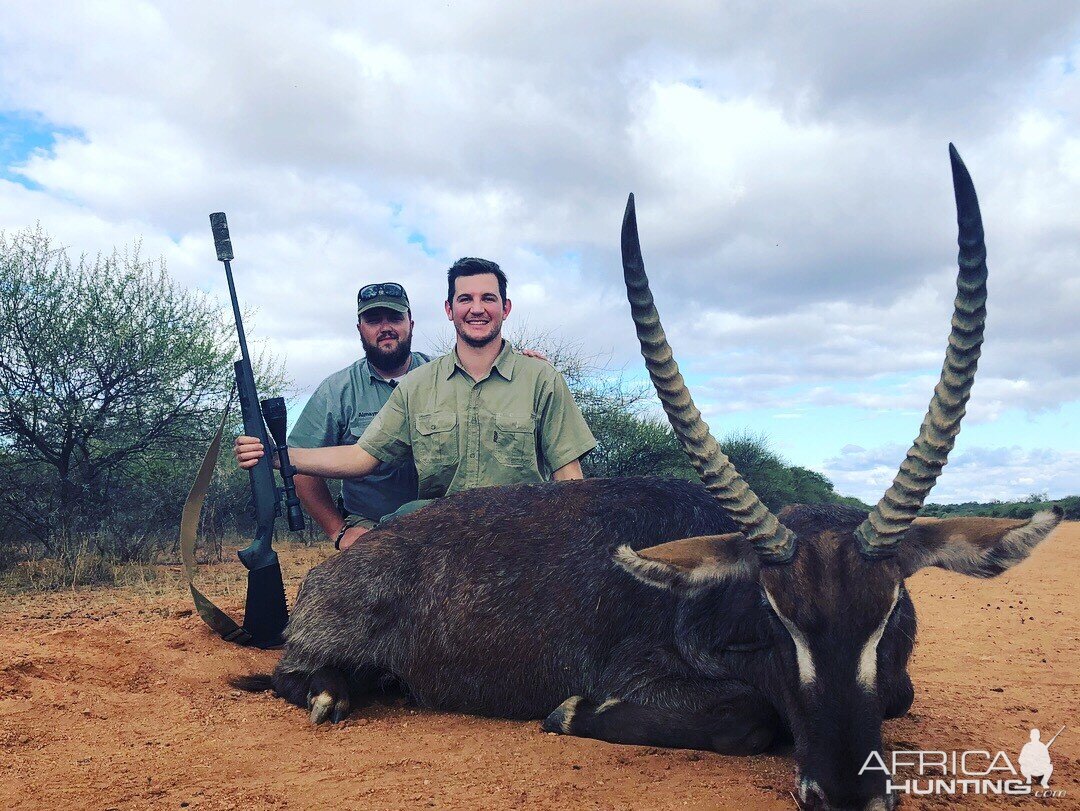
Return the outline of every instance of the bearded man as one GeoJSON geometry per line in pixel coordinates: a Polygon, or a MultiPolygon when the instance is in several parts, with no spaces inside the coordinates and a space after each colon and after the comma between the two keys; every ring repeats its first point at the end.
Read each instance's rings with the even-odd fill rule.
{"type": "MultiPolygon", "coordinates": [[[[310,398],[289,436],[290,447],[313,448],[355,444],[407,372],[431,360],[426,354],[411,351],[413,327],[409,300],[403,287],[393,281],[366,285],[359,290],[357,301],[358,322],[357,326],[365,356],[325,379],[310,398]]],[[[305,511],[340,548],[346,548],[374,526],[379,519],[417,498],[418,481],[416,467],[411,459],[380,464],[373,472],[361,478],[342,479],[342,511],[333,502],[326,478],[298,473],[294,479],[296,490],[305,511]]]]}

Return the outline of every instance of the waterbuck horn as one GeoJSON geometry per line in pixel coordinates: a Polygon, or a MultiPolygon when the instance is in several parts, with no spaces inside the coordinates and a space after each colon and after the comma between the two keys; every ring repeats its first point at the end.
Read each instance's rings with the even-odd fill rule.
{"type": "Polygon", "coordinates": [[[644,269],[637,228],[634,197],[630,194],[623,221],[621,244],[625,283],[637,334],[648,371],[673,428],[705,486],[720,503],[752,543],[760,558],[770,563],[781,563],[790,560],[795,551],[795,535],[783,526],[753,492],[722,451],[695,405],[680,373],[660,322],[644,269]]]}
{"type": "Polygon", "coordinates": [[[954,146],[949,145],[959,230],[959,270],[954,311],[944,366],[919,433],[890,488],[855,533],[860,550],[869,557],[884,557],[894,553],[904,532],[908,529],[940,474],[955,441],[970,393],[983,340],[987,274],[983,226],[975,190],[969,174],[954,146]]]}

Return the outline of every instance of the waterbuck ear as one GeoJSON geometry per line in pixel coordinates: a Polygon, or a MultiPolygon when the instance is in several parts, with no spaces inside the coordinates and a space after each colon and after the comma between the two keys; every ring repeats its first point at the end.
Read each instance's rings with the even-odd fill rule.
{"type": "Polygon", "coordinates": [[[639,580],[651,586],[687,593],[699,590],[725,580],[755,577],[757,569],[757,560],[745,537],[740,532],[720,535],[701,536],[677,540],[636,551],[624,544],[615,551],[614,559],[619,565],[639,580]]]}
{"type": "Polygon", "coordinates": [[[1049,535],[1062,519],[1063,511],[1056,506],[1051,510],[1037,513],[1029,520],[970,517],[940,520],[917,520],[904,534],[898,559],[906,577],[927,566],[935,566],[971,576],[985,578],[996,576],[1027,558],[1034,547],[1049,535]]]}

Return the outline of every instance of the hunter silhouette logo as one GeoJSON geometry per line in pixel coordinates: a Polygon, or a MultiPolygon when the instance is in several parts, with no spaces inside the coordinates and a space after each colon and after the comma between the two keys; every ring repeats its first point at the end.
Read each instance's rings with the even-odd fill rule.
{"type": "Polygon", "coordinates": [[[1028,796],[1041,799],[1061,798],[1066,796],[1065,790],[1050,790],[1049,783],[1053,770],[1049,749],[1066,727],[1062,726],[1048,742],[1042,743],[1040,729],[1031,729],[1029,742],[1022,747],[1015,764],[1005,751],[993,752],[983,749],[950,752],[934,750],[896,750],[885,756],[875,750],[869,754],[858,774],[880,770],[886,777],[886,792],[891,795],[904,794],[916,796],[970,794],[983,795],[1028,796]]]}
{"type": "Polygon", "coordinates": [[[1050,747],[1065,728],[1064,725],[1047,744],[1043,744],[1040,739],[1040,729],[1034,729],[1030,730],[1030,741],[1023,746],[1018,758],[1018,762],[1021,773],[1030,785],[1033,777],[1041,777],[1041,785],[1044,789],[1049,787],[1050,776],[1053,772],[1053,767],[1049,753],[1050,747]]]}

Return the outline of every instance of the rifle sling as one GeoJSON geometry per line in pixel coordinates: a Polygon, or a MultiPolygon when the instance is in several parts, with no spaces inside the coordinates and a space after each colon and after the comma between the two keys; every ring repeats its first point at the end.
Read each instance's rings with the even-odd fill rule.
{"type": "Polygon", "coordinates": [[[195,555],[199,520],[220,451],[221,442],[232,400],[232,393],[224,410],[220,424],[206,452],[198,473],[193,483],[183,509],[180,531],[180,548],[186,577],[197,611],[206,624],[225,640],[241,645],[249,644],[252,638],[250,634],[197,589],[194,583],[197,570],[195,555]]]}

